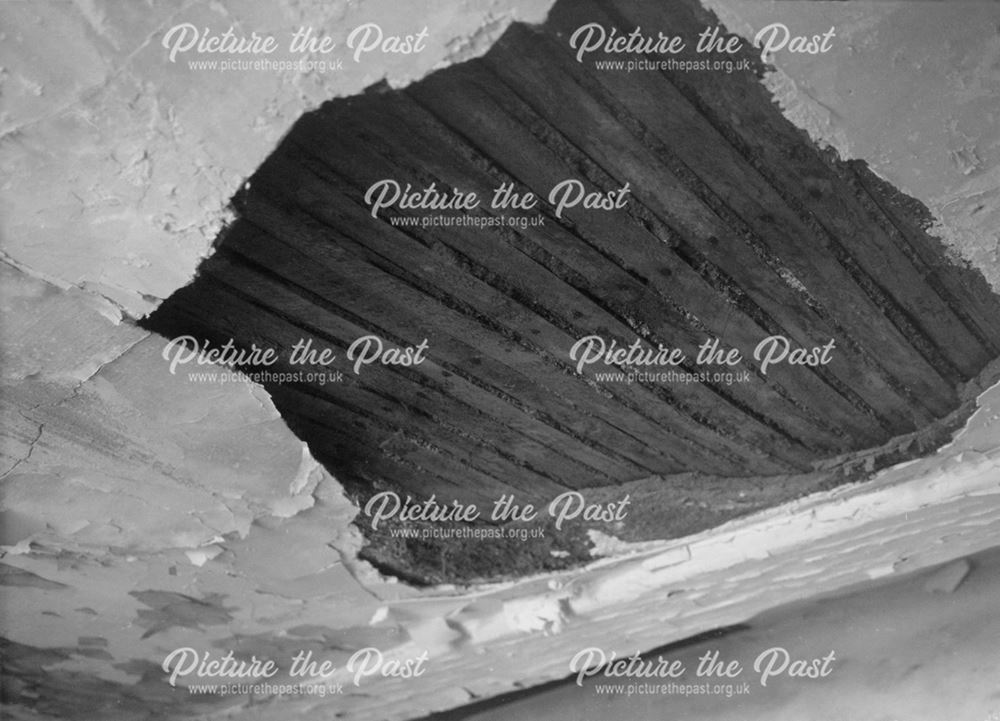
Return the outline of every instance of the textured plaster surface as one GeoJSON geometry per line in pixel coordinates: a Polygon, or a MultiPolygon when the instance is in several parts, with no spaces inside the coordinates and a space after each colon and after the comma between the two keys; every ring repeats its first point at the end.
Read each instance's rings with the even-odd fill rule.
{"type": "MultiPolygon", "coordinates": [[[[284,424],[261,389],[246,383],[198,383],[170,373],[160,355],[165,342],[129,324],[190,278],[224,220],[227,200],[301,112],[332,96],[352,93],[384,78],[403,83],[439,65],[483,51],[510,19],[539,20],[546,4],[409,2],[405,11],[388,0],[364,3],[2,3],[0,159],[7,171],[0,196],[3,326],[0,539],[5,704],[12,718],[148,718],[149,714],[278,719],[321,710],[326,717],[403,718],[566,675],[568,658],[585,642],[634,652],[747,618],[775,604],[947,561],[994,545],[1000,529],[1000,387],[981,395],[979,410],[953,444],[931,458],[885,472],[875,482],[796,502],[681,541],[636,547],[606,537],[599,542],[622,557],[570,573],[477,589],[415,589],[383,579],[355,559],[360,540],[350,522],[357,511],[284,424]],[[340,41],[355,23],[380,16],[387,24],[430,26],[432,40],[425,56],[373,63],[332,76],[198,73],[167,63],[158,42],[164,29],[181,21],[278,33],[306,24],[323,25],[340,41]],[[304,649],[336,663],[347,693],[326,699],[193,696],[169,686],[157,664],[177,646],[279,659],[304,649]],[[428,651],[428,672],[418,680],[373,679],[356,688],[342,671],[347,656],[368,645],[400,658],[428,651]]],[[[989,234],[996,188],[995,129],[973,111],[989,86],[993,25],[965,23],[976,38],[966,57],[948,24],[926,42],[954,42],[959,99],[952,125],[935,115],[894,141],[888,124],[865,123],[865,108],[846,106],[831,120],[830,143],[871,160],[880,172],[938,209],[955,242],[989,274],[996,260],[989,234]],[[944,152],[915,169],[911,155],[944,152]]],[[[872,33],[902,6],[887,5],[857,19],[857,33],[872,33]]],[[[814,83],[843,88],[858,79],[813,66],[814,83]]],[[[859,58],[905,45],[891,37],[856,49],[859,58]]],[[[901,60],[896,66],[913,84],[920,75],[901,60]]],[[[949,72],[942,67],[926,76],[948,86],[949,72]]],[[[897,102],[929,102],[914,91],[897,102]]],[[[924,74],[939,61],[928,52],[924,74]]]]}

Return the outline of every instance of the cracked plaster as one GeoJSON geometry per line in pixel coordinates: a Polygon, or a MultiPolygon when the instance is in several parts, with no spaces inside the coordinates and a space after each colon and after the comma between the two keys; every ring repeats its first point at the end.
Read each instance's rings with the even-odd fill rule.
{"type": "MultiPolygon", "coordinates": [[[[178,715],[187,696],[171,692],[155,665],[170,649],[183,645],[275,655],[310,648],[341,663],[350,650],[373,644],[396,653],[430,650],[436,670],[418,684],[387,683],[337,699],[337,710],[352,718],[400,718],[559,676],[584,624],[589,639],[657,644],[746,618],[776,602],[773,595],[745,587],[746,580],[769,573],[791,599],[871,577],[910,571],[975,551],[997,533],[1000,388],[982,394],[979,410],[953,444],[933,457],[889,470],[865,487],[849,487],[770,510],[679,542],[638,546],[602,539],[618,557],[566,574],[462,591],[443,587],[421,592],[380,577],[354,557],[361,540],[349,522],[357,511],[286,427],[262,391],[250,384],[200,385],[170,375],[158,356],[164,342],[129,324],[190,278],[224,221],[227,200],[299,114],[331,96],[353,93],[386,76],[398,83],[485,49],[515,14],[501,3],[476,2],[455,13],[428,2],[413,12],[444,30],[423,62],[374,66],[333,78],[190,75],[166,64],[155,38],[174,18],[211,23],[237,21],[255,29],[288,29],[306,21],[344,29],[358,12],[395,14],[388,3],[281,3],[230,15],[222,4],[202,2],[128,6],[99,2],[3,5],[1,159],[10,171],[0,201],[3,247],[3,501],[4,652],[24,674],[10,682],[25,704],[11,710],[13,718],[86,713],[140,716],[148,703],[178,715]],[[844,560],[819,580],[810,569],[813,555],[833,550],[844,560]],[[882,544],[875,555],[861,543],[876,537],[882,544]],[[812,542],[805,550],[785,544],[805,537],[812,542]]],[[[802,80],[812,70],[781,67],[800,93],[814,97],[813,116],[831,120],[819,135],[844,151],[872,159],[877,170],[919,197],[931,200],[966,255],[989,273],[997,261],[984,234],[995,211],[969,205],[996,190],[997,165],[990,138],[955,145],[969,116],[935,128],[916,128],[900,149],[845,122],[858,108],[842,107],[802,80]],[[914,169],[906,158],[917,147],[934,147],[950,154],[914,169]]],[[[210,717],[241,710],[245,718],[266,719],[319,710],[321,703],[203,699],[191,703],[210,717]]],[[[957,90],[972,108],[988,82],[971,68],[957,90]]],[[[857,18],[859,38],[877,32],[883,13],[857,18]]],[[[539,17],[546,3],[537,3],[518,19],[539,17]]],[[[861,42],[855,50],[862,57],[879,52],[861,42]]],[[[996,39],[976,29],[986,47],[996,39]]]]}

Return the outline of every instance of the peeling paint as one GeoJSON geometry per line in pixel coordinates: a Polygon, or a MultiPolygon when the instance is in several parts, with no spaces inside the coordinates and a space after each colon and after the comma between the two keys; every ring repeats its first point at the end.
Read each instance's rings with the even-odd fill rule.
{"type": "MultiPolygon", "coordinates": [[[[373,67],[335,79],[190,76],[165,67],[157,34],[178,18],[284,29],[321,16],[342,29],[367,12],[391,12],[391,3],[279,3],[240,15],[215,2],[127,8],[100,0],[79,0],[63,15],[56,4],[6,3],[0,10],[6,39],[0,54],[5,110],[0,122],[0,156],[9,172],[0,204],[3,296],[3,495],[0,501],[0,579],[4,592],[3,678],[12,718],[145,718],[151,713],[223,719],[241,711],[261,721],[314,716],[389,719],[446,708],[565,675],[565,660],[582,638],[632,652],[636,643],[660,644],[746,618],[773,605],[871,578],[908,573],[969,554],[996,541],[1000,514],[1000,385],[985,390],[963,431],[936,455],[882,471],[872,484],[844,487],[731,522],[718,531],[665,542],[632,542],[611,536],[592,536],[602,557],[579,569],[499,584],[418,589],[383,576],[357,556],[364,541],[352,522],[358,510],[281,420],[264,391],[250,384],[202,385],[169,374],[160,356],[164,342],[130,324],[190,278],[226,221],[228,198],[303,110],[387,76],[397,84],[485,49],[514,15],[503,3],[473,2],[461,10],[434,6],[433,22],[446,30],[424,63],[373,67]],[[308,648],[337,661],[372,643],[397,656],[430,650],[433,672],[417,683],[381,682],[332,701],[197,697],[169,688],[158,663],[176,646],[280,655],[308,648]],[[37,23],[25,18],[36,7],[43,16],[37,23]]],[[[989,72],[998,41],[980,34],[983,67],[967,65],[948,82],[962,102],[940,137],[922,126],[900,147],[843,123],[850,113],[787,67],[771,81],[804,101],[792,114],[846,153],[870,158],[880,172],[936,203],[944,233],[987,273],[998,264],[995,225],[998,172],[988,129],[974,127],[975,102],[995,94],[989,72]],[[953,174],[949,181],[898,160],[910,146],[940,147],[953,174]]],[[[876,54],[872,33],[896,5],[857,21],[858,55],[876,54]]],[[[928,582],[931,593],[961,590],[970,569],[959,561],[928,582]]],[[[516,19],[540,19],[549,3],[538,1],[516,19]]]]}

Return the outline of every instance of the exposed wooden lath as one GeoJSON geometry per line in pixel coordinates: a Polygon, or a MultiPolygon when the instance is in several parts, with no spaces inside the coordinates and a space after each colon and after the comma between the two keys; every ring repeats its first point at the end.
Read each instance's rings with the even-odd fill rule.
{"type": "Polygon", "coordinates": [[[692,3],[577,2],[559,1],[543,27],[512,26],[484,57],[443,70],[403,90],[377,89],[363,96],[334,100],[302,118],[234,201],[239,215],[193,283],[165,302],[149,324],[163,333],[287,349],[302,337],[336,350],[342,362],[350,342],[369,333],[405,347],[429,340],[426,362],[414,367],[371,366],[335,385],[273,384],[268,388],[281,412],[313,451],[353,487],[384,483],[419,494],[491,501],[504,492],[547,499],[559,491],[692,471],[711,477],[762,476],[806,470],[817,460],[881,443],[955,410],[957,387],[1000,353],[1000,306],[979,275],[949,263],[938,241],[924,233],[925,210],[878,179],[861,163],[845,163],[818,149],[783,117],[753,72],[611,72],[577,61],[566,40],[581,23],[662,29],[692,38],[716,20],[692,3]],[[635,340],[691,350],[711,336],[747,355],[763,337],[780,333],[807,347],[836,339],[834,359],[828,366],[756,368],[747,383],[601,383],[576,371],[567,353],[580,337],[597,334],[627,345],[635,340]],[[619,212],[570,209],[558,220],[544,203],[542,227],[401,227],[388,221],[400,212],[389,208],[374,219],[363,197],[368,186],[382,178],[475,192],[485,199],[504,181],[544,197],[555,184],[570,177],[607,192],[630,183],[631,201],[619,212]]]}

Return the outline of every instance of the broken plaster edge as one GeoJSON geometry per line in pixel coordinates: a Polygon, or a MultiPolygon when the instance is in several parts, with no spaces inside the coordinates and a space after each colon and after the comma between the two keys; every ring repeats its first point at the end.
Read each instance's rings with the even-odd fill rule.
{"type": "MultiPolygon", "coordinates": [[[[568,658],[582,647],[597,645],[622,654],[643,653],[712,629],[747,622],[761,613],[789,604],[840,593],[860,583],[877,583],[957,560],[998,544],[986,528],[1000,526],[1000,492],[1000,444],[982,452],[961,444],[962,434],[932,457],[902,463],[881,472],[872,480],[816,493],[629,556],[598,560],[583,568],[442,595],[427,589],[415,597],[382,601],[368,623],[372,627],[398,627],[406,640],[385,652],[387,658],[403,659],[427,651],[437,672],[426,679],[380,681],[377,695],[347,693],[345,719],[404,719],[567,677],[568,658]],[[478,679],[464,700],[441,696],[454,672],[478,679]]],[[[966,429],[993,423],[1000,399],[1000,382],[980,395],[981,404],[966,429]]]]}
{"type": "MultiPolygon", "coordinates": [[[[568,615],[592,616],[611,611],[627,615],[631,603],[659,590],[686,585],[692,578],[811,546],[844,533],[863,533],[867,526],[883,524],[931,506],[944,505],[974,496],[1000,495],[1000,446],[984,454],[971,450],[954,450],[955,440],[927,459],[903,462],[880,472],[870,480],[818,492],[679,539],[618,545],[624,551],[616,556],[599,559],[580,569],[528,577],[515,581],[471,587],[456,595],[452,586],[429,589],[417,597],[387,603],[383,616],[391,609],[449,599],[461,605],[493,598],[500,600],[508,623],[496,624],[482,641],[491,643],[528,634],[560,632],[568,615]]],[[[467,626],[473,639],[484,620],[462,611],[460,625],[467,626]]],[[[979,395],[980,407],[966,425],[966,431],[981,411],[987,393],[1000,393],[1000,382],[979,395]]],[[[873,566],[864,570],[872,580],[892,573],[894,569],[873,566]]],[[[919,570],[920,563],[909,563],[906,571],[919,570]]]]}

